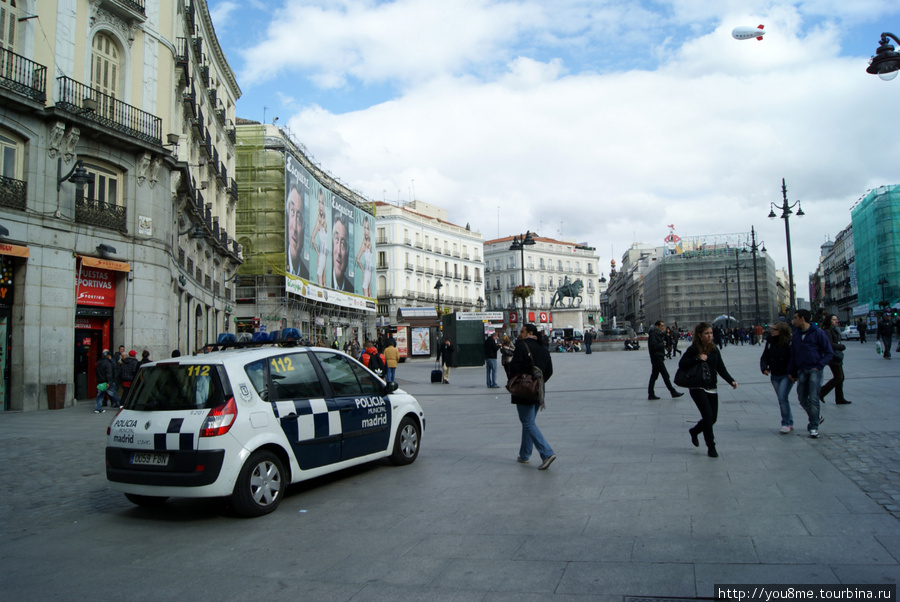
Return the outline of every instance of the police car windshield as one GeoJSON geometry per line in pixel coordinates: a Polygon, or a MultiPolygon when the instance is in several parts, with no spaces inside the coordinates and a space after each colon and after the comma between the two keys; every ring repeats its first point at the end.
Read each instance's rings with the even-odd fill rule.
{"type": "Polygon", "coordinates": [[[145,368],[139,371],[138,378],[126,403],[128,409],[142,411],[164,411],[214,408],[225,402],[217,369],[210,365],[197,365],[159,364],[151,368],[145,368]]]}

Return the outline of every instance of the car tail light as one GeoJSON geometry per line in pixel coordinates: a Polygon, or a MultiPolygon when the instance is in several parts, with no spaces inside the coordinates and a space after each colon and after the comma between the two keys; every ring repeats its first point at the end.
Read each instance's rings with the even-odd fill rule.
{"type": "Polygon", "coordinates": [[[224,404],[216,407],[210,410],[200,430],[199,437],[211,437],[223,435],[228,432],[235,421],[237,413],[237,408],[233,396],[224,404]]]}
{"type": "Polygon", "coordinates": [[[122,412],[124,408],[119,408],[119,409],[116,413],[116,414],[110,422],[110,423],[107,428],[107,436],[109,436],[111,432],[111,426],[120,413],[122,412]]]}

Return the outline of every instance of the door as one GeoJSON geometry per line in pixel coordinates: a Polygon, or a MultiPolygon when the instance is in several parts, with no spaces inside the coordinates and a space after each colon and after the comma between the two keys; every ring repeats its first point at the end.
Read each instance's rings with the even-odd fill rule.
{"type": "Polygon", "coordinates": [[[382,386],[380,381],[358,363],[342,355],[325,352],[316,352],[316,356],[324,371],[330,386],[332,400],[340,411],[342,438],[341,460],[346,460],[386,450],[389,442],[391,422],[391,406],[388,398],[382,395],[382,386]]]}
{"type": "Polygon", "coordinates": [[[273,410],[291,447],[300,468],[306,470],[335,463],[341,460],[341,418],[337,407],[333,400],[327,399],[321,382],[308,353],[296,352],[273,357],[268,360],[268,369],[272,386],[273,410]]]}
{"type": "Polygon", "coordinates": [[[0,372],[0,397],[0,410],[7,410],[9,407],[8,403],[9,379],[9,330],[11,309],[7,307],[0,307],[0,372]]]}

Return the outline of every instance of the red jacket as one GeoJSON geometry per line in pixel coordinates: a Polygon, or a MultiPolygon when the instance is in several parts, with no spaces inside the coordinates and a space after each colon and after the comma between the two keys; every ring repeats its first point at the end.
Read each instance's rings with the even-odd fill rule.
{"type": "Polygon", "coordinates": [[[387,366],[386,365],[384,354],[379,354],[376,347],[372,347],[366,348],[362,354],[362,363],[368,368],[370,358],[368,354],[375,354],[379,355],[383,365],[387,366]]]}

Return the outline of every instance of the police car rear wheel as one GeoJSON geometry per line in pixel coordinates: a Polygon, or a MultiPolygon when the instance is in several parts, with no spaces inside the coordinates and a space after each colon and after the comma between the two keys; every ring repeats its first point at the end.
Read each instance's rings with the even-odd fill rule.
{"type": "Polygon", "coordinates": [[[126,493],[125,496],[129,501],[139,506],[146,507],[153,507],[162,505],[167,501],[168,497],[154,496],[150,496],[126,493]]]}
{"type": "Polygon", "coordinates": [[[273,511],[280,503],[285,485],[283,465],[277,456],[269,451],[261,450],[251,455],[241,470],[231,497],[232,506],[239,515],[249,517],[261,516],[273,511]]]}
{"type": "Polygon", "coordinates": [[[405,417],[400,424],[395,438],[394,449],[389,461],[395,465],[406,465],[412,463],[416,458],[419,450],[420,434],[418,423],[410,417],[405,417]]]}

